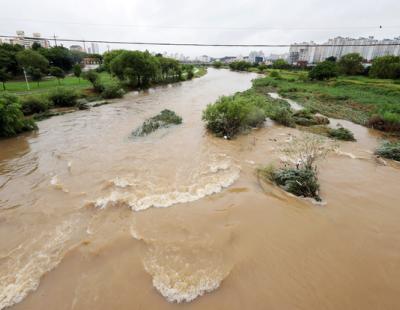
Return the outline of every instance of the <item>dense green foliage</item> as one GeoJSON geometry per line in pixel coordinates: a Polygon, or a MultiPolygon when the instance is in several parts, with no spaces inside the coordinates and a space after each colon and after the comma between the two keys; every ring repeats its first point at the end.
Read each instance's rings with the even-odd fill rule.
{"type": "Polygon", "coordinates": [[[274,61],[272,65],[273,69],[286,69],[290,68],[290,64],[289,64],[283,59],[278,59],[274,61]]]}
{"type": "Polygon", "coordinates": [[[11,79],[11,74],[9,73],[4,69],[0,69],[0,82],[2,82],[3,86],[3,90],[7,90],[6,89],[5,83],[10,79],[11,79]]]}
{"type": "Polygon", "coordinates": [[[337,68],[336,63],[335,63],[331,61],[326,61],[319,63],[314,67],[312,69],[309,73],[309,78],[312,80],[327,80],[338,76],[338,72],[337,68]]]}
{"type": "Polygon", "coordinates": [[[51,75],[56,78],[57,78],[59,84],[60,84],[60,80],[65,78],[65,72],[59,67],[54,66],[49,68],[51,69],[49,70],[50,74],[51,75]]]}
{"type": "Polygon", "coordinates": [[[80,65],[81,64],[76,64],[73,66],[73,70],[74,76],[78,78],[79,80],[82,74],[82,69],[80,65]]]}
{"type": "Polygon", "coordinates": [[[230,69],[236,71],[248,71],[251,66],[252,68],[252,64],[249,62],[245,61],[241,60],[243,61],[235,61],[229,64],[230,69]]]}
{"type": "Polygon", "coordinates": [[[320,186],[318,182],[316,170],[314,168],[300,167],[296,168],[292,167],[288,167],[277,169],[272,166],[268,166],[265,168],[258,171],[262,177],[278,185],[288,192],[301,197],[310,197],[315,199],[320,202],[321,199],[318,194],[320,186]]]}
{"type": "Polygon", "coordinates": [[[21,109],[20,103],[18,97],[10,94],[5,93],[0,95],[0,137],[10,137],[22,132],[27,131],[33,130],[37,128],[35,124],[32,120],[25,119],[21,109]]]}
{"type": "Polygon", "coordinates": [[[344,74],[349,75],[356,75],[361,74],[364,70],[363,66],[362,65],[363,58],[357,53],[349,53],[340,58],[340,59],[338,63],[339,71],[344,74]]]}
{"type": "Polygon", "coordinates": [[[31,115],[36,113],[40,113],[44,112],[48,110],[50,106],[50,103],[47,97],[42,95],[42,96],[29,95],[21,98],[21,108],[24,115],[31,115]]]}
{"type": "Polygon", "coordinates": [[[254,84],[258,86],[265,93],[272,91],[277,91],[283,96],[293,99],[302,104],[306,107],[329,117],[346,119],[363,125],[367,125],[374,128],[385,131],[400,132],[400,107],[399,103],[400,93],[400,85],[397,84],[390,80],[386,80],[374,79],[362,76],[345,77],[341,76],[333,81],[310,81],[303,78],[304,72],[285,71],[281,71],[279,78],[274,78],[270,75],[264,78],[256,80],[254,84]]]}
{"type": "Polygon", "coordinates": [[[144,136],[149,134],[158,129],[167,127],[171,125],[177,125],[182,123],[182,118],[172,111],[167,109],[166,109],[162,111],[157,115],[147,120],[138,128],[132,133],[132,135],[137,136],[144,136]]]}
{"type": "Polygon", "coordinates": [[[48,95],[48,99],[50,100],[51,104],[55,106],[56,107],[72,107],[76,105],[78,97],[79,97],[76,91],[62,87],[58,87],[58,88],[51,90],[48,95]]]}
{"type": "Polygon", "coordinates": [[[36,69],[37,70],[43,73],[47,70],[49,63],[47,59],[39,53],[33,50],[23,50],[17,53],[16,56],[17,61],[19,65],[27,70],[27,72],[31,71],[36,69]]]}
{"type": "Polygon", "coordinates": [[[355,139],[353,133],[349,130],[343,127],[338,127],[340,128],[330,129],[328,131],[328,136],[335,139],[339,140],[348,141],[355,141],[355,139]]]}
{"type": "Polygon", "coordinates": [[[398,161],[400,161],[400,142],[391,142],[385,141],[387,142],[382,143],[380,147],[379,146],[375,152],[375,154],[381,156],[385,158],[392,159],[398,161]]]}
{"type": "Polygon", "coordinates": [[[389,79],[396,79],[400,78],[400,57],[398,56],[382,56],[384,57],[379,57],[374,59],[372,63],[372,65],[370,69],[369,74],[371,77],[389,79]]]}
{"type": "Polygon", "coordinates": [[[247,96],[239,93],[233,96],[223,96],[216,102],[207,106],[203,113],[202,119],[206,122],[207,129],[208,129],[218,136],[225,136],[230,139],[240,132],[249,128],[250,127],[255,127],[261,125],[265,119],[265,113],[262,109],[264,99],[260,96],[253,95],[247,96]]]}
{"type": "Polygon", "coordinates": [[[133,51],[123,51],[112,59],[109,65],[111,73],[115,75],[120,81],[130,87],[147,87],[153,83],[164,81],[177,81],[182,79],[182,68],[178,61],[168,58],[156,56],[152,56],[149,52],[133,51]]]}

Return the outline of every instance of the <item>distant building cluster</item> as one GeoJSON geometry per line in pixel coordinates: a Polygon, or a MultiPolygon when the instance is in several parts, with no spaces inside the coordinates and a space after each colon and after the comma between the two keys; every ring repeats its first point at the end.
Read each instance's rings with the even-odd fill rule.
{"type": "Polygon", "coordinates": [[[388,55],[400,56],[400,38],[378,40],[371,36],[367,38],[362,37],[357,39],[351,38],[338,37],[331,39],[319,46],[313,41],[310,42],[296,43],[292,45],[289,50],[289,63],[293,64],[302,63],[314,64],[323,61],[329,57],[335,57],[338,59],[347,54],[352,53],[358,53],[368,62],[377,57],[388,55]],[[358,46],[355,45],[375,45],[377,44],[399,44],[397,45],[358,46]]]}
{"type": "Polygon", "coordinates": [[[15,37],[0,40],[0,43],[17,44],[25,47],[26,48],[31,48],[34,43],[38,43],[39,44],[44,48],[46,48],[50,47],[50,43],[47,39],[41,38],[41,34],[36,32],[31,35],[33,36],[26,36],[24,31],[17,31],[15,37]]]}

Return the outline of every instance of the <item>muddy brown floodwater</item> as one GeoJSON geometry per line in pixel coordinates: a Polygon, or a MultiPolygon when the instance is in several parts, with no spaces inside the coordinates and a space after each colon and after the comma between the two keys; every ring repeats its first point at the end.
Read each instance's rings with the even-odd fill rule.
{"type": "Polygon", "coordinates": [[[213,137],[206,133],[201,118],[202,109],[219,97],[249,88],[254,74],[209,69],[207,76],[189,82],[152,89],[144,93],[131,93],[112,104],[40,121],[37,133],[0,141],[0,308],[25,309],[342,309],[400,309],[400,169],[394,165],[383,165],[371,155],[379,140],[377,133],[349,122],[339,121],[354,132],[358,142],[341,142],[340,150],[318,163],[324,206],[317,206],[307,201],[287,195],[270,185],[260,183],[255,172],[257,167],[280,160],[279,145],[302,133],[294,129],[281,127],[267,122],[265,127],[230,141],[213,137]],[[131,138],[130,133],[144,120],[166,108],[172,109],[183,117],[183,124],[160,131],[145,138],[131,138]]]}

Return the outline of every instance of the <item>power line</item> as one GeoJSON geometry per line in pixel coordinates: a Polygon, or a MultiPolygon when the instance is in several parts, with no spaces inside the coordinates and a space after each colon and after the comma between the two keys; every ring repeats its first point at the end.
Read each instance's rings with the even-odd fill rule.
{"type": "MultiPolygon", "coordinates": [[[[383,46],[399,46],[400,42],[383,43],[351,44],[296,44],[223,44],[201,43],[185,43],[163,42],[152,42],[130,41],[120,41],[98,40],[77,39],[63,38],[58,38],[57,41],[70,42],[88,42],[93,43],[116,44],[135,45],[139,45],[172,46],[181,46],[204,47],[289,47],[293,46],[300,47],[360,47],[383,46]]],[[[15,38],[15,36],[5,35],[0,35],[0,38],[15,38]]],[[[38,37],[23,37],[26,39],[38,40],[38,37]]],[[[41,37],[40,40],[54,40],[54,38],[49,38],[41,37]]]]}

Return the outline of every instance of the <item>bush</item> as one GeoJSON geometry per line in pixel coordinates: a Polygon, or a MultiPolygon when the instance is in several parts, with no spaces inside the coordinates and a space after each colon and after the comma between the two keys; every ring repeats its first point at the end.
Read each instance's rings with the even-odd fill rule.
{"type": "Polygon", "coordinates": [[[361,55],[357,53],[349,53],[340,58],[339,62],[338,63],[339,68],[342,73],[348,75],[355,75],[363,73],[364,69],[362,65],[362,63],[363,59],[361,55]]]}
{"type": "Polygon", "coordinates": [[[269,75],[270,77],[275,78],[281,78],[281,76],[279,72],[277,71],[271,71],[271,73],[269,75]]]}
{"type": "Polygon", "coordinates": [[[242,130],[246,123],[246,119],[249,113],[249,106],[246,104],[244,104],[240,101],[235,99],[235,96],[231,96],[229,97],[223,96],[215,103],[207,106],[206,110],[203,113],[202,119],[207,122],[206,123],[207,128],[218,136],[226,136],[230,138],[234,136],[242,130]]]}
{"type": "Polygon", "coordinates": [[[381,156],[385,158],[392,159],[398,161],[400,161],[400,142],[389,142],[385,141],[387,142],[382,143],[380,147],[375,151],[375,154],[381,156]]]}
{"type": "Polygon", "coordinates": [[[353,133],[349,130],[343,127],[338,127],[340,128],[333,129],[329,129],[328,132],[328,136],[335,139],[339,140],[348,141],[354,141],[356,140],[354,137],[353,133]]]}
{"type": "Polygon", "coordinates": [[[290,109],[284,107],[280,107],[275,109],[274,109],[270,115],[269,116],[271,119],[282,125],[289,127],[295,127],[295,122],[293,118],[293,115],[290,109]]]}
{"type": "Polygon", "coordinates": [[[325,62],[318,63],[309,73],[309,78],[312,80],[326,80],[338,76],[338,73],[336,63],[335,63],[331,61],[323,61],[325,62]]]}
{"type": "Polygon", "coordinates": [[[318,201],[322,200],[320,199],[318,192],[320,187],[318,182],[316,170],[308,168],[283,168],[276,170],[270,167],[268,167],[263,171],[263,175],[273,182],[282,187],[284,190],[297,196],[308,197],[314,198],[318,201]]]}
{"type": "Polygon", "coordinates": [[[182,123],[182,118],[172,111],[167,109],[166,109],[162,111],[157,115],[147,120],[138,128],[132,133],[135,136],[142,136],[147,135],[156,130],[160,128],[167,127],[171,125],[177,125],[182,123]]]}
{"type": "Polygon", "coordinates": [[[372,65],[370,69],[369,74],[371,77],[381,78],[394,79],[400,78],[400,58],[399,56],[395,56],[387,55],[389,56],[384,56],[375,58],[372,63],[372,65]]]}
{"type": "Polygon", "coordinates": [[[78,95],[75,90],[68,89],[66,88],[59,87],[49,92],[49,99],[52,104],[57,107],[71,107],[76,105],[78,97],[78,95]]]}
{"type": "Polygon", "coordinates": [[[102,98],[106,99],[119,98],[123,97],[124,93],[125,93],[120,84],[115,82],[108,82],[110,83],[103,84],[103,89],[101,93],[102,98]]]}
{"type": "Polygon", "coordinates": [[[318,125],[327,124],[329,123],[329,119],[323,116],[318,115],[318,116],[314,115],[309,109],[303,109],[293,113],[293,118],[295,123],[302,126],[311,126],[318,125]]]}
{"type": "Polygon", "coordinates": [[[0,137],[8,137],[13,136],[19,133],[36,129],[37,127],[33,120],[25,119],[23,113],[20,108],[21,108],[19,100],[17,96],[6,93],[0,95],[0,137]]]}
{"type": "Polygon", "coordinates": [[[50,106],[50,102],[49,101],[46,97],[42,96],[25,96],[27,97],[22,97],[21,102],[21,108],[24,115],[31,115],[37,113],[42,113],[48,110],[50,106]]]}

